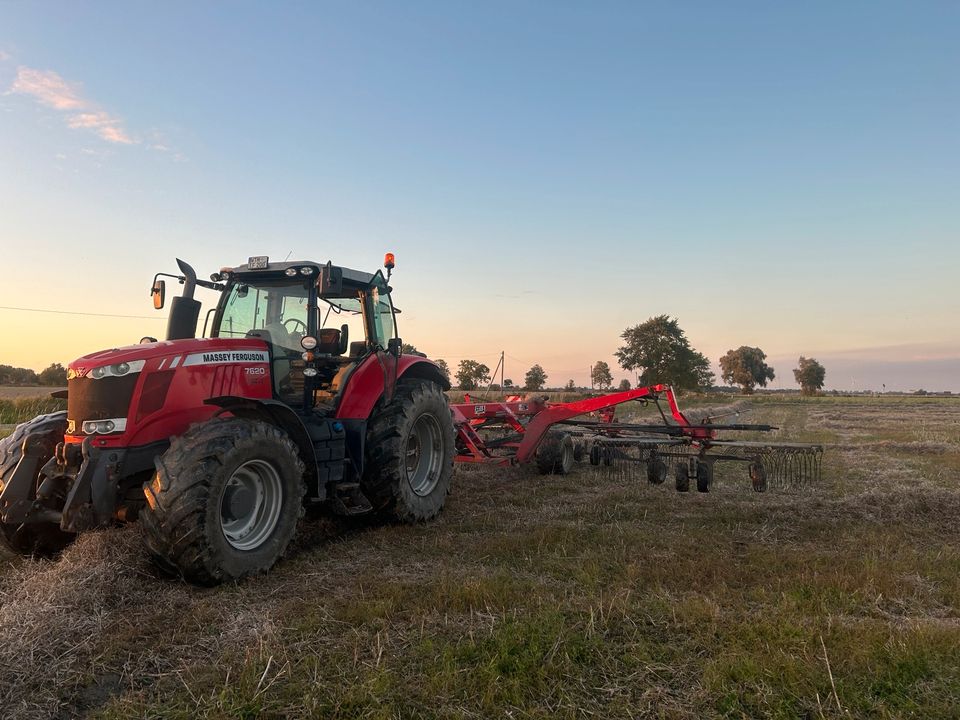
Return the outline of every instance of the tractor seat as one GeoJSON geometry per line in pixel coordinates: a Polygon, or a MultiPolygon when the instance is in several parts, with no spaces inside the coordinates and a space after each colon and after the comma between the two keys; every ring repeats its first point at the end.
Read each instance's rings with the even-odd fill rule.
{"type": "Polygon", "coordinates": [[[319,354],[336,355],[341,355],[341,330],[334,328],[325,328],[318,331],[318,344],[314,351],[319,354]]]}
{"type": "Polygon", "coordinates": [[[317,334],[318,343],[314,351],[317,355],[324,356],[331,356],[338,360],[342,360],[342,357],[347,350],[348,344],[349,329],[348,325],[344,324],[339,329],[335,328],[324,328],[319,330],[317,334]]]}

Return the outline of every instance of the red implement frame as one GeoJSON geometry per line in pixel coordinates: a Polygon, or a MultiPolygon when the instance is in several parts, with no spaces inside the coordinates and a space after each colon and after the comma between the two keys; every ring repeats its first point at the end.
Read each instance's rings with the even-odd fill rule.
{"type": "MultiPolygon", "coordinates": [[[[710,439],[715,437],[715,431],[701,427],[693,427],[680,410],[672,389],[665,385],[655,385],[568,403],[553,403],[539,399],[498,402],[472,402],[450,405],[458,437],[456,461],[510,465],[527,462],[532,459],[540,442],[551,426],[581,415],[605,410],[626,402],[646,398],[666,397],[673,418],[686,436],[696,439],[710,439]],[[510,426],[516,434],[502,440],[487,443],[476,430],[485,425],[510,426]],[[509,450],[506,454],[493,454],[492,450],[509,450]]],[[[613,417],[607,414],[607,422],[613,417]]]]}

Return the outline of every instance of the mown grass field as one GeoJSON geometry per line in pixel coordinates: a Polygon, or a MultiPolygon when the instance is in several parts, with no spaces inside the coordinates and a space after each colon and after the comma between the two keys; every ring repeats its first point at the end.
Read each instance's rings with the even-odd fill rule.
{"type": "Polygon", "coordinates": [[[822,482],[814,487],[754,494],[741,473],[723,473],[711,493],[680,495],[670,488],[582,464],[574,475],[543,477],[521,470],[458,468],[446,511],[434,523],[412,527],[366,527],[316,519],[306,521],[293,553],[268,576],[208,591],[161,579],[139,551],[136,526],[88,534],[55,563],[5,559],[0,575],[0,706],[9,717],[186,718],[200,717],[435,718],[943,718],[960,717],[960,400],[885,398],[751,399],[740,421],[777,423],[780,437],[829,443],[822,482]]]}

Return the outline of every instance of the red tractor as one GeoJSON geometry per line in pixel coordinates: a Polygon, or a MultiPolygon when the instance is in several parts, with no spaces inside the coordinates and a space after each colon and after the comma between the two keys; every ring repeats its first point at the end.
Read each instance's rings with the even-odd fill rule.
{"type": "MultiPolygon", "coordinates": [[[[452,477],[456,435],[446,394],[450,382],[438,366],[419,354],[403,354],[388,280],[395,261],[387,255],[385,276],[310,261],[272,262],[260,256],[199,281],[192,267],[178,260],[183,293],[171,301],[166,340],[144,337],[140,344],[88,354],[68,365],[67,411],[34,418],[0,443],[0,542],[22,554],[55,554],[82,531],[139,518],[146,547],[161,566],[197,584],[214,584],[268,570],[285,551],[306,505],[324,503],[334,514],[351,515],[373,513],[407,523],[428,520],[442,510],[452,477]],[[200,304],[193,296],[197,285],[220,292],[219,304],[208,312],[202,337],[196,338],[200,304]]],[[[155,308],[164,306],[165,281],[156,275],[152,291],[155,308]]]]}

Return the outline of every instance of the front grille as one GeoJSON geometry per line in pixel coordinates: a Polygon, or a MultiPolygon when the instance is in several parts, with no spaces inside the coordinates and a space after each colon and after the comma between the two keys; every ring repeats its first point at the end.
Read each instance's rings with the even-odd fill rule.
{"type": "Polygon", "coordinates": [[[74,421],[77,432],[84,421],[127,417],[133,392],[139,377],[139,372],[120,377],[107,377],[97,380],[87,377],[68,379],[67,417],[69,421],[74,421]]]}

